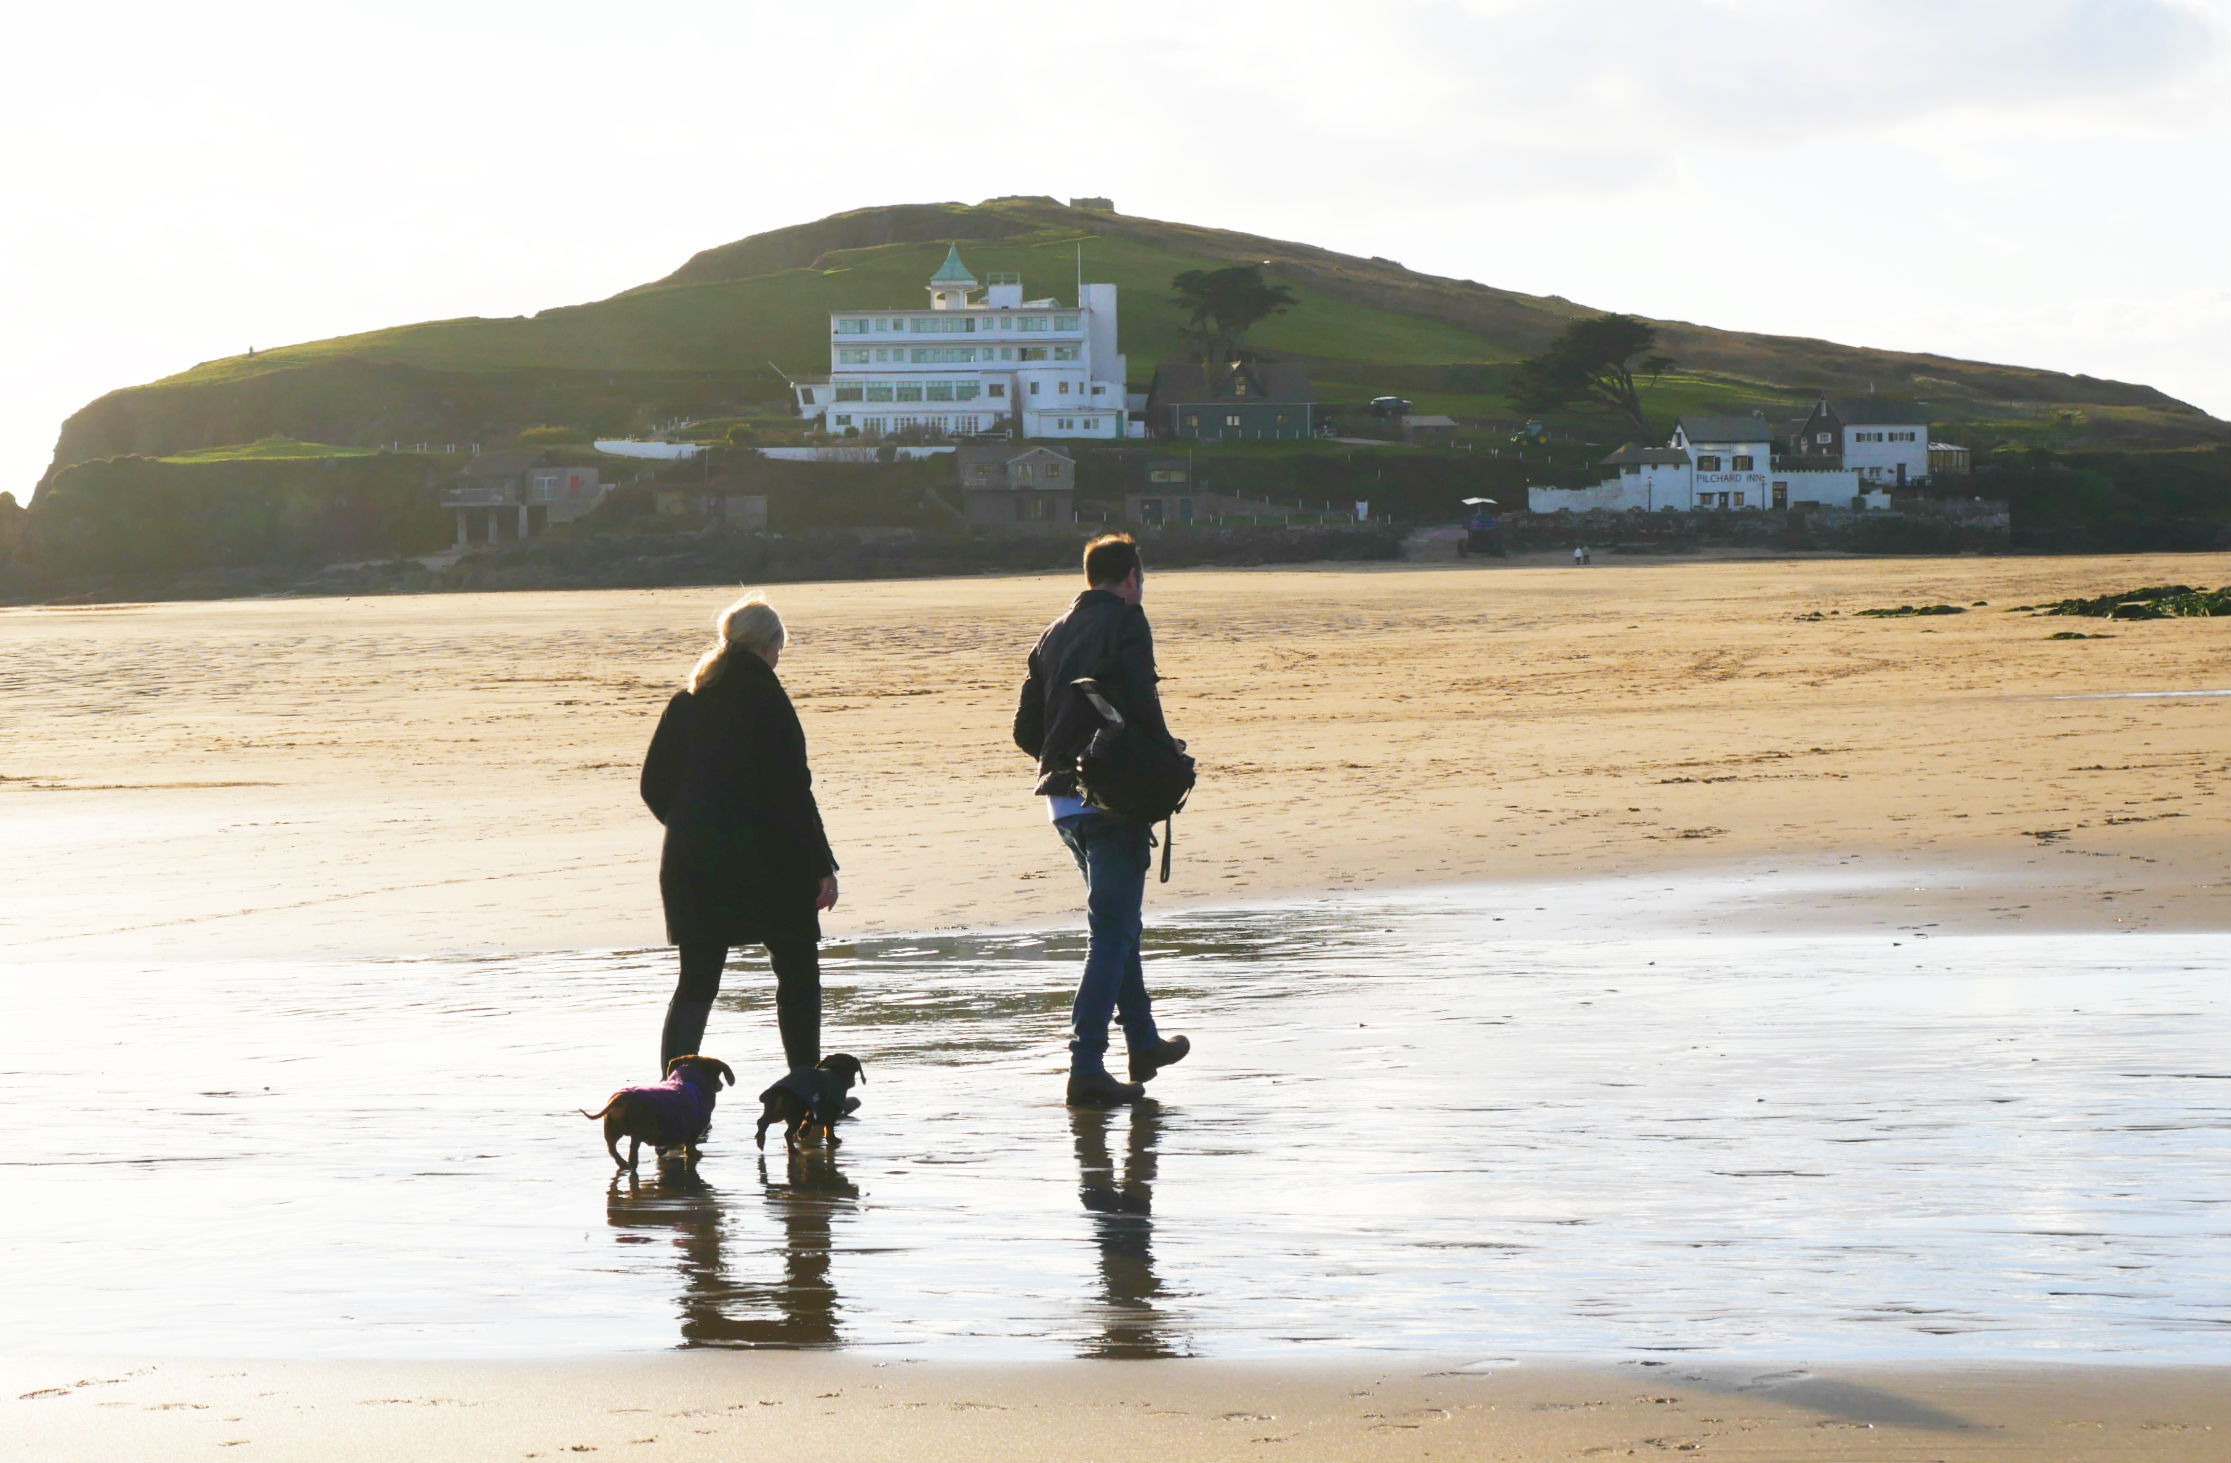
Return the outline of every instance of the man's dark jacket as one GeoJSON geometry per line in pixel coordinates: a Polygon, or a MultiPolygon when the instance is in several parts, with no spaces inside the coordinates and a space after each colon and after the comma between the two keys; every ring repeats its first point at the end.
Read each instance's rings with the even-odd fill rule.
{"type": "Polygon", "coordinates": [[[1076,758],[1101,724],[1097,714],[1069,687],[1075,679],[1090,677],[1109,692],[1128,723],[1163,741],[1171,741],[1159,703],[1151,630],[1143,610],[1104,589],[1088,589],[1046,630],[1030,655],[1012,732],[1018,748],[1037,759],[1040,775],[1036,793],[1051,796],[1077,797],[1076,758]]]}
{"type": "Polygon", "coordinates": [[[757,655],[733,649],[719,678],[699,692],[677,692],[660,720],[641,773],[643,801],[667,828],[659,873],[669,938],[673,943],[740,945],[814,940],[820,933],[815,903],[820,881],[837,869],[813,795],[803,728],[775,672],[757,655]]]}

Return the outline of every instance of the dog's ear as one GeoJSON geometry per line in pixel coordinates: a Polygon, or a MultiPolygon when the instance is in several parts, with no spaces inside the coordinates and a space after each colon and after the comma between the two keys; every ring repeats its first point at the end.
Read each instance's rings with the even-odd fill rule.
{"type": "Polygon", "coordinates": [[[730,1087],[735,1085],[736,1080],[732,1070],[726,1063],[717,1059],[704,1059],[716,1070],[720,1078],[725,1079],[725,1084],[730,1087]]]}
{"type": "Polygon", "coordinates": [[[679,1055],[668,1060],[665,1067],[664,1075],[671,1078],[679,1064],[697,1059],[694,1055],[679,1055]]]}

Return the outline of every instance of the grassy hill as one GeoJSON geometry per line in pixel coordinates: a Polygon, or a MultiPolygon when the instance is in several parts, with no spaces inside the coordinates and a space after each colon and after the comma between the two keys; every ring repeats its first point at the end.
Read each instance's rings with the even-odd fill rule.
{"type": "MultiPolygon", "coordinates": [[[[1397,264],[1233,232],[1065,207],[1047,198],[869,208],[767,233],[702,252],[666,278],[597,303],[548,309],[530,317],[434,321],[212,361],[170,378],[109,393],[69,418],[47,477],[72,464],[122,456],[181,458],[279,438],[368,450],[393,444],[495,442],[537,422],[621,434],[678,418],[747,416],[785,395],[781,374],[825,370],[829,309],[918,303],[948,240],[958,240],[973,271],[1020,271],[1030,294],[1072,299],[1081,254],[1084,277],[1121,285],[1121,337],[1137,386],[1178,347],[1182,316],[1169,299],[1169,278],[1185,268],[1257,261],[1301,298],[1300,307],[1257,328],[1253,346],[1308,360],[1323,397],[1355,401],[1389,389],[1465,421],[1507,420],[1506,370],[1589,307],[1411,271],[1397,264]]],[[[1661,339],[1680,365],[1645,398],[1654,418],[1694,409],[1780,409],[1820,391],[1914,396],[1980,441],[2081,440],[2129,446],[2181,446],[2231,440],[2230,426],[2143,385],[1665,321],[1661,339]]],[[[1617,428],[1579,416],[1566,425],[1617,439],[1617,428]]]]}

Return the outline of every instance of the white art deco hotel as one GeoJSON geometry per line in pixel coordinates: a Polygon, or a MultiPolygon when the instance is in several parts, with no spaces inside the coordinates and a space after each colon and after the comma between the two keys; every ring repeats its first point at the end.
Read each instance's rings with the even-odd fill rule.
{"type": "Polygon", "coordinates": [[[911,429],[958,436],[1012,427],[1029,438],[1120,438],[1126,436],[1125,359],[1117,349],[1116,285],[1080,282],[1078,304],[1064,307],[1051,299],[1023,300],[1020,276],[994,273],[982,287],[963,265],[955,246],[930,280],[928,309],[832,311],[830,318],[831,355],[829,379],[795,383],[801,412],[833,434],[878,437],[911,429]]]}

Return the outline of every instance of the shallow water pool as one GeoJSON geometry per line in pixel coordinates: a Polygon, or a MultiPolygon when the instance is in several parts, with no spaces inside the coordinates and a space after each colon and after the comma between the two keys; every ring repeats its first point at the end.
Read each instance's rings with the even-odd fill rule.
{"type": "Polygon", "coordinates": [[[945,1356],[1268,1355],[1300,1348],[1606,1356],[1687,1351],[1727,1357],[2224,1360],[2231,1315],[2231,1042],[2218,935],[1679,937],[1609,919],[1587,940],[1496,917],[1535,898],[1476,891],[1399,899],[1359,898],[1152,920],[1149,977],[1165,1027],[1197,1042],[1139,1111],[1076,1115],[1061,1107],[1062,1021],[1082,942],[1066,933],[875,941],[828,949],[829,1043],[866,1061],[865,1107],[834,1160],[754,1150],[750,1094],[780,1073],[764,963],[734,969],[704,1046],[739,1071],[699,1169],[613,1180],[590,1110],[617,1083],[651,1077],[669,953],[141,968],[52,965],[8,973],[0,1077],[13,1126],[0,1271],[13,1349],[295,1356],[537,1356],[685,1346],[846,1346],[945,1356]]]}

